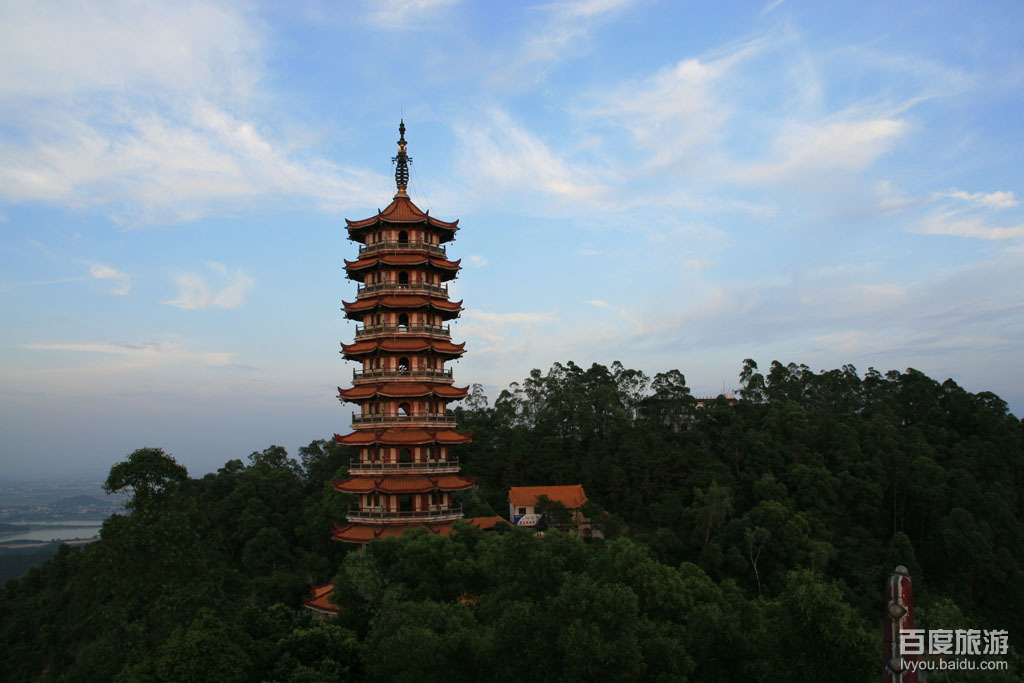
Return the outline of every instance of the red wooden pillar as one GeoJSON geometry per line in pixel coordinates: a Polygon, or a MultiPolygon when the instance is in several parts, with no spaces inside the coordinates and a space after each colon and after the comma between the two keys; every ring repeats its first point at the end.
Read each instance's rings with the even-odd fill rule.
{"type": "Polygon", "coordinates": [[[923,633],[918,633],[916,637],[906,643],[904,650],[908,654],[901,654],[901,631],[914,630],[913,599],[913,589],[908,570],[905,566],[899,565],[893,571],[887,582],[886,597],[886,615],[884,631],[883,674],[882,683],[918,683],[918,676],[916,668],[911,669],[909,662],[916,663],[919,659],[916,653],[923,653],[924,642],[923,633]]]}

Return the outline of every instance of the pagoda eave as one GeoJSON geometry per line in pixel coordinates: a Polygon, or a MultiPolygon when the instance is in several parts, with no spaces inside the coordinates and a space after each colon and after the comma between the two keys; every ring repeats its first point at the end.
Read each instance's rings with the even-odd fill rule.
{"type": "Polygon", "coordinates": [[[393,338],[375,339],[357,342],[353,344],[341,344],[343,354],[347,358],[352,359],[380,351],[396,353],[411,353],[429,351],[439,354],[455,357],[461,356],[465,351],[465,342],[458,344],[426,338],[404,338],[393,338]]]}
{"type": "Polygon", "coordinates": [[[378,397],[399,398],[411,398],[431,395],[448,400],[459,400],[464,398],[468,395],[469,387],[457,387],[440,383],[420,383],[393,382],[384,384],[368,385],[360,385],[347,389],[338,388],[340,399],[344,401],[356,401],[378,397]]]}
{"type": "Polygon", "coordinates": [[[426,528],[429,532],[439,535],[447,535],[451,529],[451,522],[426,524],[418,523],[400,524],[370,525],[350,523],[343,526],[335,525],[332,531],[332,539],[337,541],[364,544],[376,539],[387,537],[398,537],[412,529],[419,528],[426,528]]]}
{"type": "Polygon", "coordinates": [[[446,445],[464,444],[472,442],[472,433],[461,433],[453,430],[443,429],[403,428],[399,429],[366,429],[358,430],[346,435],[335,434],[335,442],[340,445],[359,446],[377,445],[396,446],[435,443],[446,445]]]}
{"type": "Polygon", "coordinates": [[[347,493],[360,494],[375,492],[389,494],[420,494],[435,491],[443,491],[447,492],[467,490],[475,486],[477,479],[453,474],[426,476],[419,474],[403,474],[396,474],[361,476],[354,476],[344,480],[333,480],[333,486],[336,491],[347,493]]]}

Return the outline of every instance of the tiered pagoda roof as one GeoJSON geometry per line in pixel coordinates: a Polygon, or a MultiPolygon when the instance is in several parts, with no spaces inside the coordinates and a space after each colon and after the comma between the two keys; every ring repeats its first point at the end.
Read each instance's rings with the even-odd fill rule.
{"type": "Polygon", "coordinates": [[[405,295],[384,294],[373,297],[361,299],[354,302],[343,302],[344,310],[348,317],[353,318],[355,314],[361,314],[381,308],[392,309],[409,309],[432,308],[440,312],[445,319],[457,318],[462,309],[462,301],[453,302],[445,298],[425,295],[405,295]]]}
{"type": "Polygon", "coordinates": [[[469,387],[458,388],[447,384],[415,382],[411,383],[390,382],[375,384],[363,384],[347,389],[339,388],[339,398],[344,401],[358,401],[377,397],[406,398],[425,396],[431,395],[451,400],[456,400],[464,398],[468,395],[469,387]]]}
{"type": "Polygon", "coordinates": [[[475,487],[475,478],[460,476],[458,460],[450,447],[472,441],[472,436],[454,430],[455,414],[446,406],[467,396],[469,387],[453,387],[452,371],[443,365],[463,355],[466,343],[451,342],[449,327],[443,322],[459,317],[463,303],[448,300],[448,282],[457,276],[462,261],[448,259],[444,244],[454,239],[459,222],[438,220],[418,208],[407,195],[409,157],[406,153],[403,122],[395,160],[397,192],[391,205],[365,220],[346,220],[350,240],[361,243],[357,260],[345,260],[346,278],[358,283],[356,301],[343,302],[345,317],[362,323],[353,342],[340,344],[343,358],[360,362],[363,367],[354,371],[352,388],[339,388],[339,400],[357,404],[359,412],[353,415],[353,433],[334,436],[337,443],[358,449],[359,456],[351,461],[349,478],[333,482],[335,490],[358,497],[348,513],[348,523],[334,528],[335,540],[362,544],[383,536],[396,536],[421,525],[435,533],[447,533],[453,521],[462,517],[461,507],[451,494],[475,487]]]}
{"type": "Polygon", "coordinates": [[[439,231],[442,236],[442,243],[454,239],[454,234],[458,229],[458,220],[448,222],[429,216],[429,211],[425,212],[414,204],[402,188],[389,205],[382,211],[378,210],[378,214],[369,218],[355,221],[346,219],[347,227],[352,239],[359,242],[365,242],[365,234],[370,229],[378,227],[383,223],[400,224],[411,224],[424,223],[439,231]]]}

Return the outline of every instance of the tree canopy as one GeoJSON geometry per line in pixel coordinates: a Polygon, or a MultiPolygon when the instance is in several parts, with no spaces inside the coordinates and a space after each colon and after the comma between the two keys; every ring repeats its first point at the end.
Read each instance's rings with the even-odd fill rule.
{"type": "MultiPolygon", "coordinates": [[[[508,527],[482,532],[461,522],[448,538],[419,531],[371,543],[362,553],[330,540],[331,525],[342,522],[350,500],[326,484],[344,471],[354,452],[331,441],[313,441],[294,459],[275,445],[195,479],[161,448],[140,448],[112,467],[105,488],[130,493],[130,513],[106,519],[98,542],[76,548],[64,547],[46,564],[0,590],[0,667],[11,680],[524,680],[610,680],[777,681],[877,679],[885,579],[897,563],[910,567],[921,622],[933,628],[1001,629],[1020,634],[1024,597],[1016,587],[1024,576],[1024,426],[995,394],[967,392],[950,379],[940,383],[915,370],[859,373],[851,366],[817,372],[801,364],[772,362],[765,373],[749,358],[739,371],[739,401],[718,397],[698,404],[678,369],[649,376],[618,364],[585,368],[570,362],[535,371],[489,402],[479,386],[458,414],[459,428],[474,432],[474,442],[458,448],[464,473],[478,477],[479,489],[462,494],[469,515],[506,510],[509,486],[583,484],[589,499],[584,512],[605,535],[603,541],[565,533],[562,511],[548,502],[552,523],[543,535],[508,527]],[[296,608],[310,585],[333,581],[340,615],[325,623],[296,608]]],[[[1012,645],[1009,672],[986,672],[986,681],[1018,680],[1024,669],[1012,645]]]]}

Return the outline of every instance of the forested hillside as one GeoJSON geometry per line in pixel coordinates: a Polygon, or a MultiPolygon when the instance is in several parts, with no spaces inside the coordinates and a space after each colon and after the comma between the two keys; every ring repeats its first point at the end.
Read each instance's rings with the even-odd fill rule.
{"type": "Polygon", "coordinates": [[[916,371],[858,374],[852,366],[816,374],[804,366],[773,363],[764,376],[749,359],[742,367],[740,401],[718,399],[698,408],[678,370],[649,377],[623,367],[556,365],[508,388],[491,407],[477,386],[459,415],[459,426],[475,435],[459,454],[464,473],[479,477],[479,488],[463,497],[467,515],[506,514],[509,485],[582,483],[592,501],[587,510],[607,535],[602,543],[551,530],[543,538],[512,528],[483,532],[462,524],[450,538],[416,532],[354,552],[330,539],[331,524],[343,521],[350,501],[323,484],[344,470],[353,453],[326,441],[314,441],[293,460],[276,445],[196,480],[159,448],[140,449],[112,468],[106,487],[131,494],[130,515],[109,518],[98,541],[84,548],[63,548],[51,562],[2,590],[0,669],[9,680],[317,681],[322,680],[520,680],[875,681],[879,675],[884,581],[896,564],[906,564],[914,580],[920,627],[1007,629],[1012,672],[977,672],[976,681],[1019,680],[1024,586],[1024,428],[995,394],[970,394],[948,380],[941,384],[916,371]],[[341,613],[332,623],[318,622],[295,610],[308,584],[334,580],[341,613]]]}

